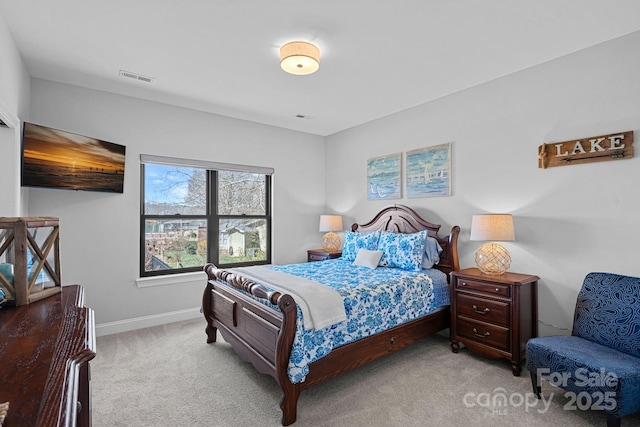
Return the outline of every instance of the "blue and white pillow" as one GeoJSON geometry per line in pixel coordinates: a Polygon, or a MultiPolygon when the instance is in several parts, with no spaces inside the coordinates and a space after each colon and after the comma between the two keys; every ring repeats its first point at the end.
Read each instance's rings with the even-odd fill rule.
{"type": "Polygon", "coordinates": [[[380,231],[368,232],[358,233],[360,232],[345,231],[342,255],[342,259],[349,261],[353,261],[355,260],[360,249],[377,250],[378,246],[378,242],[380,235],[380,231]]]}
{"type": "Polygon", "coordinates": [[[421,271],[423,267],[422,265],[425,248],[426,233],[422,232],[407,234],[394,233],[383,231],[380,236],[378,243],[378,250],[382,251],[383,255],[379,263],[380,267],[391,267],[411,271],[421,271]]]}

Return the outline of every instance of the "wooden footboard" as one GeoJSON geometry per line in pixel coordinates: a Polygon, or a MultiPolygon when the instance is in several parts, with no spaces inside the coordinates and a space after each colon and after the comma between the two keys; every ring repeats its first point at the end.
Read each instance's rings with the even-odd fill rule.
{"type": "Polygon", "coordinates": [[[274,292],[241,276],[219,269],[214,264],[207,264],[204,269],[208,276],[207,284],[203,297],[202,307],[207,324],[206,330],[208,343],[216,342],[216,331],[220,331],[225,341],[229,343],[242,360],[252,363],[259,372],[272,376],[282,388],[283,395],[280,405],[283,412],[282,425],[289,425],[295,421],[297,404],[300,388],[298,384],[292,384],[287,374],[287,367],[295,334],[297,310],[295,302],[290,295],[274,292]],[[279,308],[280,312],[238,291],[232,288],[241,289],[256,297],[265,299],[279,308]],[[234,288],[221,284],[217,280],[222,280],[234,288]]]}

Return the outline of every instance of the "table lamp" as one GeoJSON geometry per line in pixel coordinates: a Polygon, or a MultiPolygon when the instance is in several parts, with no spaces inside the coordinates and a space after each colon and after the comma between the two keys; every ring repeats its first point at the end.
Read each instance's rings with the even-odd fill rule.
{"type": "Polygon", "coordinates": [[[326,251],[337,251],[341,249],[341,239],[334,231],[343,231],[342,219],[342,215],[321,215],[320,219],[319,230],[321,232],[326,232],[323,237],[322,242],[322,248],[326,251]]]}
{"type": "Polygon", "coordinates": [[[478,267],[484,274],[502,274],[506,272],[510,266],[511,262],[511,258],[507,249],[494,241],[515,241],[515,235],[512,215],[508,214],[482,214],[473,216],[472,220],[470,236],[470,241],[491,241],[482,245],[477,251],[475,255],[475,260],[478,267]]]}

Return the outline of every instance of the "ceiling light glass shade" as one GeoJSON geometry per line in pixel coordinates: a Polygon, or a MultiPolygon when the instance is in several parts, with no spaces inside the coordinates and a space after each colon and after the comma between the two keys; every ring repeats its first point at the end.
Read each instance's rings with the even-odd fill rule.
{"type": "Polygon", "coordinates": [[[328,251],[339,251],[342,243],[340,237],[333,231],[342,231],[343,227],[342,216],[338,215],[321,215],[320,219],[319,230],[321,232],[328,232],[323,236],[322,245],[323,250],[328,251]]]}
{"type": "Polygon", "coordinates": [[[296,41],[287,43],[280,48],[280,58],[281,68],[288,73],[298,75],[307,75],[316,72],[319,68],[320,53],[318,48],[313,44],[305,42],[296,41]]]}
{"type": "Polygon", "coordinates": [[[511,214],[486,214],[484,215],[474,215],[472,218],[470,240],[475,241],[492,241],[481,246],[476,253],[475,260],[478,267],[484,274],[502,274],[506,272],[510,266],[511,262],[511,258],[508,250],[493,241],[515,241],[515,233],[511,214]]]}

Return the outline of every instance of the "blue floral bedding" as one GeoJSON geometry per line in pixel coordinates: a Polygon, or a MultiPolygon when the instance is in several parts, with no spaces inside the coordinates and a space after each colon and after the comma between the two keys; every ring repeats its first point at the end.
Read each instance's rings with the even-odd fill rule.
{"type": "Polygon", "coordinates": [[[319,282],[336,290],[344,299],[347,320],[319,330],[305,330],[303,325],[301,312],[298,308],[297,328],[288,368],[288,375],[293,384],[304,381],[309,370],[308,365],[328,354],[332,349],[383,331],[431,313],[439,307],[450,304],[446,275],[437,269],[427,269],[419,272],[380,267],[373,269],[367,267],[355,266],[349,261],[339,258],[320,262],[269,266],[268,268],[319,282]]]}

